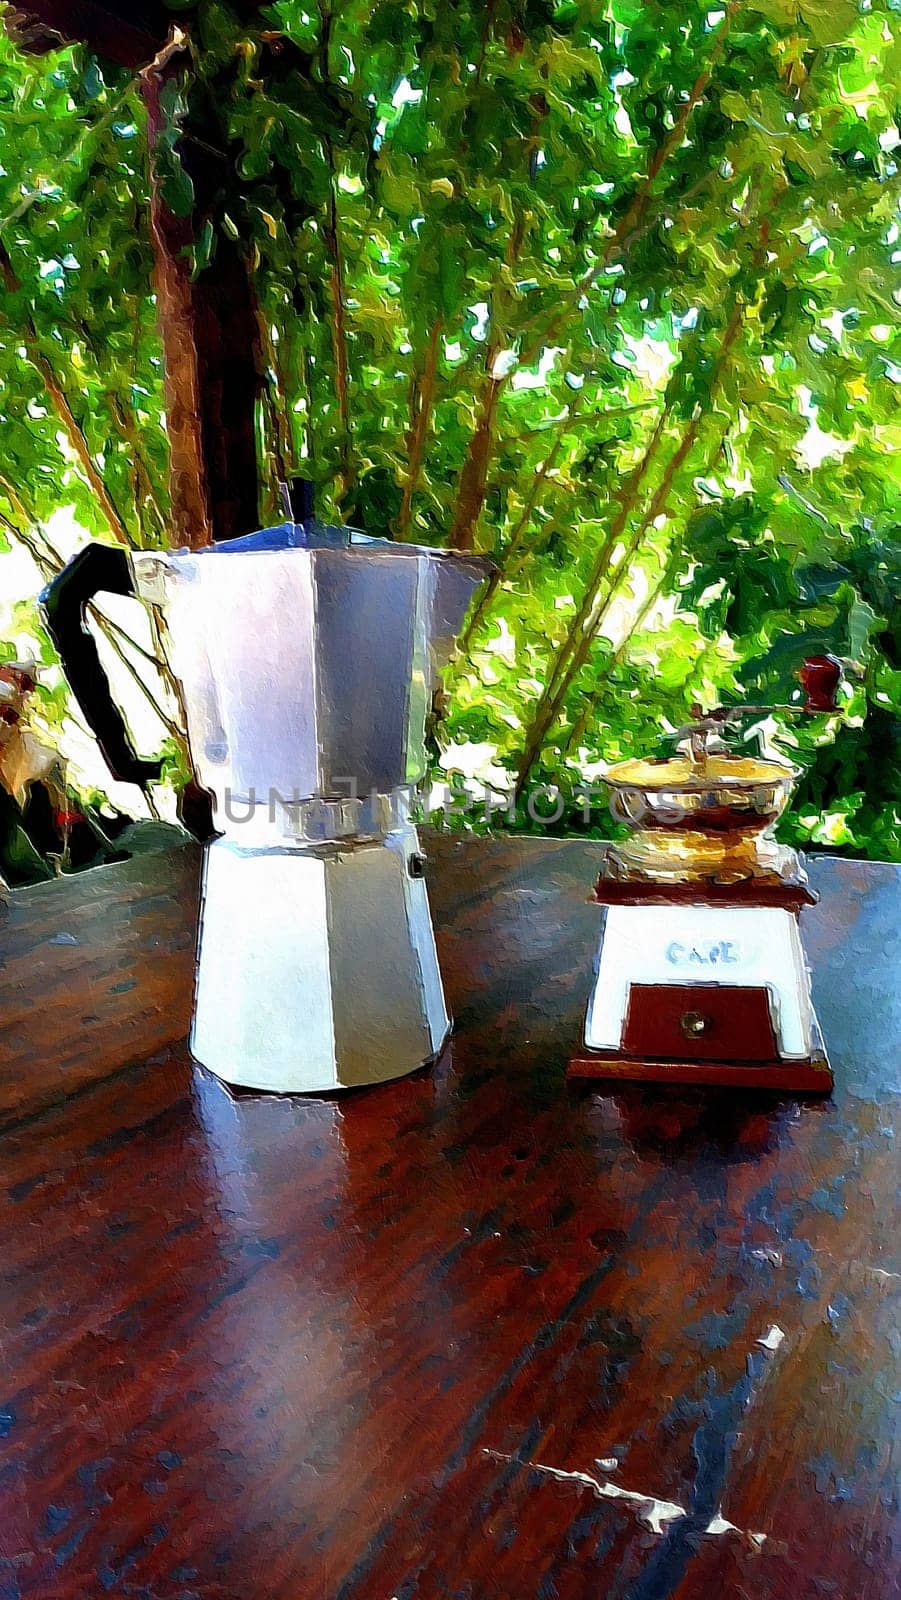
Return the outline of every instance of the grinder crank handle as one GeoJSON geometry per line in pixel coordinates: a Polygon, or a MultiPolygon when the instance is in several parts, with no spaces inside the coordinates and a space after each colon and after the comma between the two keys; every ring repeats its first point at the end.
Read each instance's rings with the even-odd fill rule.
{"type": "Polygon", "coordinates": [[[714,708],[705,715],[699,704],[692,707],[693,721],[668,736],[669,742],[678,742],[687,738],[705,743],[709,735],[723,730],[747,716],[759,716],[774,712],[784,715],[797,715],[833,714],[838,710],[837,695],[843,676],[843,663],[836,657],[829,654],[817,654],[804,659],[797,675],[806,696],[804,704],[775,704],[767,706],[744,703],[714,708]]]}
{"type": "Polygon", "coordinates": [[[837,694],[842,678],[842,663],[834,656],[827,654],[819,654],[805,658],[797,675],[806,696],[803,711],[809,713],[834,713],[837,709],[837,694]]]}
{"type": "Polygon", "coordinates": [[[40,597],[48,632],[58,652],[68,682],[114,777],[146,789],[147,783],[160,777],[161,762],[140,760],[131,745],[123,719],[110,694],[109,685],[93,639],[85,624],[86,608],[99,592],[127,595],[135,595],[131,565],[126,551],[94,542],[79,552],[45,588],[40,597]]]}

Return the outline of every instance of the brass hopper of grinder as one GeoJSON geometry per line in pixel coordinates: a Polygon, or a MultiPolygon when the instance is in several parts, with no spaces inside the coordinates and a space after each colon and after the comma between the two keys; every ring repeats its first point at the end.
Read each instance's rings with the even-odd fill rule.
{"type": "Polygon", "coordinates": [[[799,769],[787,762],[767,756],[738,754],[721,737],[746,718],[778,712],[796,716],[833,711],[842,668],[838,662],[826,656],[807,659],[799,674],[807,695],[803,705],[718,707],[705,715],[696,705],[692,722],[671,736],[680,752],[667,758],[637,758],[618,763],[605,774],[612,816],[632,829],[626,840],[608,848],[604,870],[609,877],[645,879],[664,884],[715,882],[724,885],[759,877],[796,878],[800,871],[796,854],[773,839],[771,830],[788,803],[799,769]]]}

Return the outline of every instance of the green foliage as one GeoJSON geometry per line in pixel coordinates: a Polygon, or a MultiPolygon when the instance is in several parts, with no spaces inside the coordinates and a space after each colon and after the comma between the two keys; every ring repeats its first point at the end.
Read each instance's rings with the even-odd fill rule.
{"type": "MultiPolygon", "coordinates": [[[[316,479],[322,509],[384,535],[488,550],[502,567],[455,671],[447,735],[452,747],[483,746],[492,770],[572,783],[615,757],[656,746],[661,728],[679,726],[693,700],[796,695],[792,670],[807,649],[830,649],[856,664],[844,716],[783,730],[805,770],[787,835],[844,850],[901,858],[899,564],[901,406],[899,108],[901,17],[891,0],[742,0],[712,9],[649,0],[322,0],[276,0],[250,21],[222,0],[177,7],[196,54],[186,105],[216,125],[225,162],[218,204],[197,240],[195,270],[204,270],[223,231],[244,240],[269,338],[262,418],[269,514],[275,511],[273,459],[316,479]]],[[[23,288],[3,303],[0,445],[31,516],[71,498],[89,527],[104,525],[78,467],[58,454],[58,429],[24,335],[30,317],[134,540],[158,538],[164,438],[146,235],[140,117],[133,93],[72,53],[26,63],[5,45],[0,56],[0,123],[12,173],[0,179],[0,204],[8,215],[41,180],[53,186],[1,231],[23,288]],[[118,417],[121,409],[148,465],[142,478],[118,417]]],[[[185,204],[174,140],[165,171],[175,209],[185,204]]]]}
{"type": "Polygon", "coordinates": [[[73,51],[39,58],[21,57],[0,28],[0,243],[7,267],[0,305],[0,513],[17,527],[45,520],[60,504],[73,504],[80,522],[95,534],[109,536],[110,529],[77,455],[78,433],[134,543],[157,543],[164,535],[166,454],[160,360],[150,288],[152,261],[146,226],[145,142],[140,99],[128,81],[73,51]],[[71,411],[74,429],[63,423],[59,395],[71,411]],[[47,391],[47,370],[56,382],[57,398],[47,391]]]}

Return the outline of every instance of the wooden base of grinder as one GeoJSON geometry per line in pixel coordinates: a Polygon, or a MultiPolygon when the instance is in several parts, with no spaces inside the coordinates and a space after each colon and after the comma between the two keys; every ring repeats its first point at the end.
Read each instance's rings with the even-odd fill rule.
{"type": "Polygon", "coordinates": [[[567,1069],[567,1079],[594,1079],[625,1082],[759,1089],[789,1093],[828,1094],[833,1088],[833,1074],[818,1028],[815,1024],[811,1056],[801,1060],[776,1060],[766,1061],[656,1060],[628,1056],[619,1052],[584,1049],[571,1057],[567,1069]]]}

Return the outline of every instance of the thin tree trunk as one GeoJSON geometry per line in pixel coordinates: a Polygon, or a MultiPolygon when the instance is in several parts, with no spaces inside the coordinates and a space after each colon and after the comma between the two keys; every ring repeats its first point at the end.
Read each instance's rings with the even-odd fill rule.
{"type": "MultiPolygon", "coordinates": [[[[124,650],[123,644],[135,651],[159,673],[161,664],[118,624],[104,616],[92,603],[88,608],[92,618],[115,654],[125,667],[166,730],[177,740],[184,741],[183,731],[164,711],[124,650]]],[[[43,536],[43,546],[22,528],[0,514],[0,521],[30,555],[45,579],[53,578],[62,568],[62,559],[43,536]]]]}
{"type": "Polygon", "coordinates": [[[551,449],[533,478],[522,512],[476,605],[471,612],[467,626],[459,642],[458,658],[465,657],[478,627],[498,589],[518,564],[515,559],[521,553],[532,514],[541,486],[558,459],[564,436],[570,428],[589,423],[593,425],[601,418],[648,410],[651,403],[611,409],[581,417],[577,415],[581,394],[576,399],[563,417],[551,428],[538,429],[520,436],[524,439],[534,437],[541,432],[554,433],[551,449]]]}
{"type": "Polygon", "coordinates": [[[533,479],[520,516],[500,558],[483,589],[479,600],[471,612],[468,624],[459,642],[459,655],[465,655],[479,625],[499,587],[510,574],[516,557],[520,552],[541,486],[558,459],[565,433],[579,423],[596,423],[599,416],[615,415],[649,409],[648,404],[619,408],[586,417],[578,418],[577,412],[580,399],[578,395],[572,406],[552,430],[534,430],[530,438],[538,431],[554,431],[555,437],[551,449],[533,479]]]}
{"type": "MultiPolygon", "coordinates": [[[[132,416],[115,390],[106,388],[105,396],[117,430],[129,448],[132,486],[136,509],[148,504],[152,510],[159,534],[166,536],[166,520],[152,481],[151,471],[145,458],[140,437],[132,416]]],[[[92,357],[97,375],[102,379],[104,374],[90,326],[83,318],[78,318],[78,325],[81,336],[92,357]]],[[[137,314],[134,321],[133,354],[136,364],[140,324],[137,314]]]]}
{"type": "Polygon", "coordinates": [[[625,547],[613,572],[609,574],[606,592],[603,596],[598,595],[582,635],[563,675],[548,711],[548,726],[552,723],[560,709],[571,684],[587,661],[599,627],[608,614],[620,582],[625,577],[649,527],[664,512],[677,473],[695,443],[704,413],[698,410],[689,424],[676,450],[668,463],[662,480],[625,547]]]}
{"type": "MultiPolygon", "coordinates": [[[[479,405],[476,427],[471,437],[460,476],[454,517],[449,540],[452,549],[464,551],[473,549],[475,531],[486,497],[489,466],[492,454],[494,425],[501,381],[489,372],[479,405]]],[[[495,357],[490,349],[488,355],[493,364],[495,357]]]]}
{"type": "Polygon", "coordinates": [[[45,387],[92,490],[116,539],[127,547],[132,547],[133,541],[116,507],[92,456],[83,432],[72,411],[66,394],[58,382],[49,361],[33,347],[29,353],[33,364],[40,374],[45,387]]]}
{"type": "MultiPolygon", "coordinates": [[[[503,347],[496,333],[492,331],[486,352],[484,381],[477,408],[476,426],[470,439],[459,480],[454,514],[449,541],[451,548],[464,551],[473,549],[475,533],[487,493],[488,473],[494,441],[494,428],[498,402],[506,378],[495,374],[495,367],[503,347]]],[[[505,253],[505,265],[510,276],[520,254],[525,234],[525,219],[521,214],[516,219],[505,253]]],[[[526,144],[527,162],[531,160],[538,138],[536,129],[526,144]]],[[[489,314],[489,326],[494,322],[497,299],[500,291],[495,289],[489,314]]]]}
{"type": "MultiPolygon", "coordinates": [[[[158,614],[152,606],[147,613],[155,646],[155,652],[148,651],[128,634],[119,624],[107,619],[92,606],[92,614],[103,632],[110,629],[132,649],[143,657],[168,686],[183,715],[183,726],[169,722],[159,706],[154,701],[154,707],[175,737],[185,741],[185,726],[180,685],[171,672],[159,632],[158,614]]],[[[3,519],[15,536],[26,542],[28,536],[23,531],[26,526],[38,533],[43,547],[44,558],[50,565],[52,575],[61,570],[64,562],[38,521],[28,510],[8,480],[0,476],[0,485],[20,519],[18,527],[7,519],[3,519]]],[[[32,550],[33,554],[37,560],[37,550],[32,550]]]]}
{"type": "Polygon", "coordinates": [[[257,296],[256,307],[256,316],[265,368],[264,393],[267,399],[273,443],[273,449],[280,481],[287,481],[292,474],[293,451],[286,411],[285,393],[277,350],[269,320],[257,296]]]}
{"type": "MultiPolygon", "coordinates": [[[[48,359],[41,350],[37,329],[31,316],[26,315],[21,333],[29,361],[38,373],[91,489],[117,540],[127,546],[132,546],[132,540],[94,461],[84,434],[72,411],[68,398],[48,359]]],[[[0,267],[7,292],[11,294],[20,292],[21,284],[4,243],[0,239],[0,267]]]]}
{"type": "Polygon", "coordinates": [[[279,484],[289,482],[292,475],[289,463],[291,456],[283,390],[279,380],[275,347],[268,318],[263,309],[258,294],[255,298],[255,315],[262,360],[262,379],[260,424],[263,437],[264,468],[271,504],[276,507],[280,506],[279,484]]]}
{"type": "Polygon", "coordinates": [[[118,430],[131,452],[132,484],[136,506],[146,505],[150,507],[159,535],[166,537],[166,518],[152,483],[149,469],[143,455],[137,430],[118,394],[107,390],[107,399],[118,430]]]}
{"type": "Polygon", "coordinates": [[[582,600],[570,624],[566,637],[557,653],[527,736],[526,755],[530,757],[529,768],[533,764],[546,730],[546,713],[577,644],[578,637],[590,614],[596,592],[610,557],[634,509],[646,475],[655,459],[662,440],[667,414],[665,408],[660,414],[653,433],[641,459],[628,477],[622,501],[611,526],[596,555],[589,574],[582,600]]]}
{"type": "MultiPolygon", "coordinates": [[[[619,578],[625,573],[647,529],[661,513],[666,504],[676,475],[694,443],[706,410],[700,410],[695,413],[665,471],[662,479],[608,582],[606,594],[603,598],[589,588],[590,603],[587,609],[584,600],[579,613],[580,620],[570,629],[566,650],[567,662],[563,670],[556,673],[554,687],[544,696],[530,730],[517,778],[516,793],[521,794],[539,754],[545,737],[561,708],[570,686],[587,659],[597,629],[608,610],[619,578]]],[[[722,380],[727,357],[742,325],[745,307],[739,299],[734,306],[722,338],[707,396],[708,409],[722,380]]],[[[766,231],[762,230],[760,250],[765,248],[766,231]]],[[[609,534],[603,549],[611,547],[609,534]]]]}
{"type": "MultiPolygon", "coordinates": [[[[597,597],[597,587],[604,574],[608,560],[625,526],[636,499],[650,459],[655,454],[662,436],[665,411],[658,424],[654,435],[613,526],[607,536],[596,559],[585,595],[556,660],[528,733],[523,756],[518,772],[515,793],[520,796],[539,755],[545,738],[557,715],[572,680],[581,665],[580,658],[585,638],[591,639],[594,635],[585,631],[591,627],[592,616],[597,597]]],[[[643,518],[640,527],[643,532],[647,520],[643,518]]]]}
{"type": "Polygon", "coordinates": [[[172,63],[184,49],[183,37],[177,29],[169,43],[140,75],[141,91],[147,113],[150,175],[150,203],[149,226],[154,255],[154,282],[165,357],[167,409],[167,432],[170,448],[171,511],[176,543],[195,549],[209,543],[213,535],[202,426],[199,367],[195,335],[195,321],[191,267],[187,252],[191,237],[190,220],[175,217],[166,205],[157,166],[156,147],[167,123],[160,92],[176,71],[172,63]]]}
{"type": "Polygon", "coordinates": [[[297,364],[303,395],[306,403],[303,423],[305,459],[316,460],[316,438],[313,419],[314,413],[313,382],[310,370],[309,353],[301,338],[298,342],[297,364]]]}
{"type": "MultiPolygon", "coordinates": [[[[575,402],[568,408],[563,417],[551,424],[546,423],[534,428],[525,430],[514,437],[523,442],[534,439],[545,434],[557,434],[567,431],[569,427],[591,427],[608,418],[644,412],[655,409],[655,401],[647,401],[626,406],[603,408],[578,416],[575,402]]],[[[582,376],[595,376],[598,368],[585,368],[582,376]]]]}
{"type": "Polygon", "coordinates": [[[163,710],[136,668],[126,654],[119,640],[138,651],[142,657],[152,662],[156,672],[162,676],[159,662],[152,657],[117,624],[104,617],[95,606],[91,605],[88,610],[114,653],[124,666],[170,735],[184,746],[185,742],[185,732],[163,710]]]}
{"type": "MultiPolygon", "coordinates": [[[[558,657],[528,734],[523,760],[519,770],[516,793],[520,793],[537,758],[544,738],[560,707],[570,684],[586,658],[595,630],[606,611],[595,614],[598,601],[596,590],[608,558],[625,524],[629,511],[627,503],[625,517],[620,514],[603,545],[595,564],[585,596],[558,657]]],[[[656,517],[669,492],[674,474],[694,440],[700,420],[700,415],[690,425],[641,523],[637,541],[633,540],[630,550],[633,555],[644,531],[656,517]]],[[[728,355],[742,325],[745,307],[741,299],[736,299],[717,354],[716,366],[708,388],[707,403],[708,408],[723,378],[728,355]]],[[[758,277],[765,259],[770,227],[769,218],[763,219],[751,264],[758,277]]],[[[665,411],[638,473],[643,476],[648,464],[648,458],[660,436],[665,411]]],[[[617,573],[622,574],[631,555],[627,552],[618,564],[617,573]]],[[[608,605],[614,591],[610,587],[604,606],[608,605]]],[[[630,492],[626,501],[634,501],[634,493],[630,492]]]]}
{"type": "Polygon", "coordinates": [[[510,573],[514,559],[521,547],[542,485],[551,469],[555,465],[561,449],[565,430],[560,429],[550,451],[532,481],[515,528],[504,549],[503,555],[492,571],[477,603],[473,609],[459,644],[459,654],[466,655],[472,640],[500,585],[510,573]]]}
{"type": "Polygon", "coordinates": [[[591,694],[587,696],[581,712],[563,746],[562,755],[566,756],[572,747],[578,749],[587,727],[588,721],[595,708],[601,689],[623,659],[635,635],[641,628],[652,608],[660,596],[676,565],[671,553],[670,558],[663,564],[659,577],[642,603],[625,636],[599,675],[591,694]]]}
{"type": "Polygon", "coordinates": [[[406,539],[411,519],[413,499],[418,489],[426,441],[430,430],[436,383],[438,357],[443,329],[443,318],[437,317],[432,327],[422,371],[416,375],[411,386],[410,425],[407,437],[408,457],[408,468],[404,485],[402,501],[397,523],[397,538],[406,539]]]}
{"type": "MultiPolygon", "coordinates": [[[[336,184],[336,169],[333,143],[327,132],[322,134],[322,143],[329,172],[328,216],[323,228],[323,238],[330,263],[329,286],[332,308],[330,331],[340,429],[339,450],[339,481],[336,487],[336,500],[339,506],[348,489],[351,475],[351,435],[349,401],[349,372],[344,265],[340,239],[336,184]]],[[[319,1],[320,35],[318,50],[319,74],[324,85],[331,81],[330,54],[333,15],[330,6],[319,1]]]]}
{"type": "Polygon", "coordinates": [[[0,487],[24,526],[31,523],[35,520],[30,516],[13,484],[4,476],[0,474],[0,487]]]}
{"type": "MultiPolygon", "coordinates": [[[[623,659],[634,637],[641,629],[649,613],[670,580],[680,559],[684,554],[685,545],[683,536],[675,540],[668,553],[656,583],[652,586],[631,623],[624,637],[599,675],[591,692],[586,698],[581,712],[563,746],[562,755],[566,755],[573,746],[578,747],[587,727],[588,720],[594,709],[603,686],[623,659]]],[[[712,470],[729,430],[729,423],[720,433],[716,444],[702,470],[706,474],[712,470]]]]}
{"type": "Polygon", "coordinates": [[[331,140],[326,137],[324,141],[330,173],[328,221],[323,233],[331,265],[329,285],[332,304],[331,336],[339,419],[341,431],[339,453],[341,482],[337,499],[341,499],[349,486],[351,449],[349,401],[349,368],[345,300],[344,266],[339,233],[334,158],[331,140]]]}

